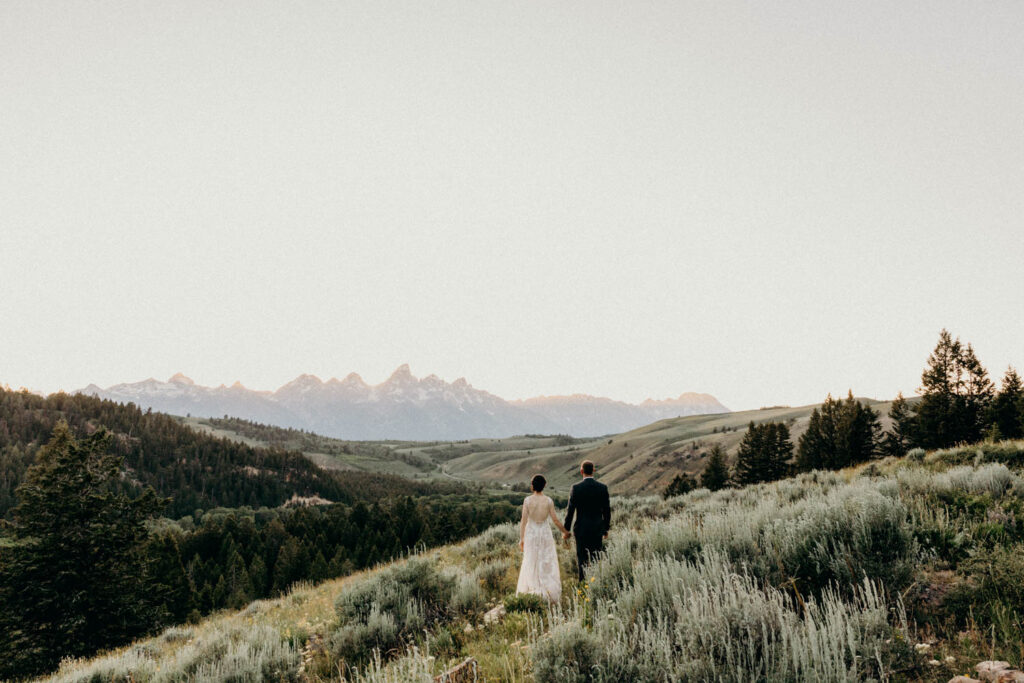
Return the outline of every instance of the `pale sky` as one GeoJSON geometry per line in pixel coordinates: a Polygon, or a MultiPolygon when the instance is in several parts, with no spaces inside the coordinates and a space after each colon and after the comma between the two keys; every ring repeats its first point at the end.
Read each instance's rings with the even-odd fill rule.
{"type": "Polygon", "coordinates": [[[507,398],[582,392],[631,401],[706,390],[734,409],[820,401],[827,392],[883,397],[916,391],[925,360],[943,326],[972,344],[994,377],[1024,357],[1024,2],[521,2],[474,0],[463,2],[48,2],[3,0],[0,20],[0,383],[51,391],[185,373],[204,385],[234,382],[270,390],[306,371],[327,378],[356,371],[376,383],[407,361],[415,374],[459,378],[507,398]]]}

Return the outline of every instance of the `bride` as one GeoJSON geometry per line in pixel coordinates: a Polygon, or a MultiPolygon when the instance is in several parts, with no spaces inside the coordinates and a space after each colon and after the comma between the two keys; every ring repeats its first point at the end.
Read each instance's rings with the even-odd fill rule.
{"type": "Polygon", "coordinates": [[[554,504],[550,497],[541,494],[547,482],[544,477],[538,474],[531,481],[532,494],[524,499],[520,529],[520,550],[524,552],[517,587],[517,593],[533,593],[541,596],[550,602],[557,602],[561,595],[561,579],[556,549],[550,527],[547,522],[549,517],[561,532],[564,538],[568,537],[568,532],[556,516],[554,504]]]}

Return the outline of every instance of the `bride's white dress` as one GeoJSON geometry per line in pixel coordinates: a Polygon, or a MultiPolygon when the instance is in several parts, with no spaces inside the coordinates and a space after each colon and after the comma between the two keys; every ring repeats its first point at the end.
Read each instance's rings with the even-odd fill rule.
{"type": "Polygon", "coordinates": [[[517,587],[517,593],[531,593],[539,595],[552,602],[558,602],[561,594],[561,579],[555,543],[548,519],[556,520],[553,501],[549,497],[532,495],[524,499],[521,532],[523,540],[523,557],[517,587]]]}

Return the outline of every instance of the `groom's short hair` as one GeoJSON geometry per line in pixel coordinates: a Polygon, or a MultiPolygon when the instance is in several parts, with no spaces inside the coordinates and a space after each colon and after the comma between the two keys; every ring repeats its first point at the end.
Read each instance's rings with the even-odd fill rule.
{"type": "Polygon", "coordinates": [[[531,482],[531,486],[534,491],[538,492],[542,492],[546,484],[546,480],[544,476],[537,474],[532,478],[531,482]]]}
{"type": "Polygon", "coordinates": [[[588,460],[584,460],[581,465],[581,470],[585,476],[592,476],[594,472],[594,463],[588,460]]]}

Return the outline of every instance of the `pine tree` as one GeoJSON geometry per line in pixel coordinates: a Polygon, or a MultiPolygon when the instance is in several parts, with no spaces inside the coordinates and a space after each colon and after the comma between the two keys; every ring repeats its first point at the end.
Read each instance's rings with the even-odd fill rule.
{"type": "Polygon", "coordinates": [[[734,478],[737,483],[743,485],[774,481],[783,478],[789,473],[792,448],[788,429],[785,424],[772,422],[758,425],[751,422],[739,446],[734,478]]]}
{"type": "Polygon", "coordinates": [[[683,473],[675,476],[663,493],[663,497],[666,498],[685,494],[695,489],[697,485],[693,477],[687,473],[683,473]]]}
{"type": "Polygon", "coordinates": [[[729,485],[729,469],[725,459],[725,454],[724,450],[720,444],[714,444],[710,450],[706,464],[701,476],[701,486],[713,491],[723,488],[729,485]]]}
{"type": "Polygon", "coordinates": [[[323,553],[318,551],[310,567],[309,574],[309,578],[311,581],[318,582],[328,578],[328,565],[323,553]]]}
{"type": "Polygon", "coordinates": [[[962,370],[962,392],[959,397],[958,406],[961,441],[974,442],[981,439],[985,429],[990,407],[995,394],[994,385],[990,379],[987,372],[976,356],[971,344],[967,344],[959,359],[962,370]]]}
{"type": "Polygon", "coordinates": [[[944,447],[955,444],[959,437],[956,415],[956,399],[960,383],[960,372],[958,368],[958,360],[961,354],[961,345],[959,340],[954,341],[948,331],[943,328],[938,344],[928,359],[928,364],[922,375],[922,400],[918,407],[917,413],[921,445],[927,448],[944,447]]]}
{"type": "Polygon", "coordinates": [[[903,457],[915,444],[914,436],[915,430],[915,417],[901,392],[892,403],[888,415],[892,422],[890,430],[886,432],[880,447],[885,454],[896,457],[903,457]]]}
{"type": "Polygon", "coordinates": [[[260,598],[265,597],[268,593],[268,578],[266,564],[262,557],[257,553],[251,561],[248,572],[253,586],[254,595],[260,598]]]}
{"type": "Polygon", "coordinates": [[[774,481],[789,476],[792,469],[793,446],[788,427],[783,423],[774,423],[768,426],[772,428],[768,435],[769,448],[764,468],[766,481],[774,481]]]}
{"type": "Polygon", "coordinates": [[[840,460],[837,467],[845,467],[867,461],[875,457],[878,451],[878,446],[880,429],[879,414],[866,405],[856,400],[850,390],[846,400],[842,403],[840,414],[838,451],[840,460]]]}
{"type": "Polygon", "coordinates": [[[162,605],[167,614],[160,622],[170,624],[183,622],[193,607],[193,587],[182,562],[178,540],[175,535],[165,533],[154,537],[148,545],[144,553],[147,558],[147,591],[153,604],[162,605]]]}
{"type": "Polygon", "coordinates": [[[1024,406],[1024,386],[1020,377],[1014,368],[1010,367],[1006,372],[1001,384],[1001,389],[992,402],[989,412],[988,419],[996,427],[1003,438],[1012,439],[1018,439],[1024,437],[1024,426],[1021,411],[1024,406]]]}
{"type": "Polygon", "coordinates": [[[820,408],[812,411],[807,431],[802,435],[798,446],[797,465],[800,470],[821,469],[839,469],[868,460],[877,454],[880,428],[878,413],[855,399],[851,391],[845,401],[837,401],[830,394],[820,408]]]}
{"type": "Polygon", "coordinates": [[[838,461],[837,448],[837,435],[839,416],[839,403],[829,394],[821,406],[813,410],[809,420],[808,428],[798,442],[797,462],[798,468],[802,470],[823,469],[835,469],[838,461]]]}
{"type": "Polygon", "coordinates": [[[948,331],[942,329],[937,346],[929,357],[927,366],[922,374],[922,399],[917,409],[918,441],[924,448],[944,448],[963,442],[973,442],[980,439],[985,427],[985,420],[994,392],[993,386],[970,344],[964,346],[959,339],[954,340],[948,331]]]}
{"type": "Polygon", "coordinates": [[[159,616],[147,595],[144,583],[146,569],[141,547],[147,535],[144,521],[164,505],[151,490],[134,499],[117,492],[123,463],[120,457],[108,453],[111,437],[103,430],[77,441],[65,421],[59,423],[17,490],[18,501],[11,526],[16,544],[3,554],[0,581],[0,678],[25,676],[51,670],[64,656],[82,656],[121,644],[147,630],[159,616]]]}
{"type": "Polygon", "coordinates": [[[229,558],[227,564],[227,569],[223,577],[226,581],[227,596],[225,604],[229,607],[240,608],[252,601],[254,597],[254,589],[244,560],[236,548],[229,558]]]}
{"type": "Polygon", "coordinates": [[[734,479],[738,485],[748,485],[765,481],[765,434],[762,428],[751,421],[743,438],[739,444],[734,472],[734,479]]]}

